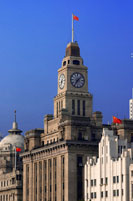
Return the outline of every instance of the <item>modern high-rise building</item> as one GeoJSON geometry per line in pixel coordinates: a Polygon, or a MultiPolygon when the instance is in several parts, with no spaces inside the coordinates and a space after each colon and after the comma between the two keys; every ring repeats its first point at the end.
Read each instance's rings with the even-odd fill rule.
{"type": "Polygon", "coordinates": [[[35,129],[25,132],[25,152],[21,155],[23,159],[23,201],[77,201],[83,199],[84,195],[84,165],[86,161],[87,155],[97,155],[98,151],[98,143],[101,137],[102,131],[102,116],[101,112],[92,112],[92,106],[93,102],[92,95],[88,90],[88,69],[84,64],[82,57],[80,55],[80,49],[77,42],[72,42],[67,45],[65,58],[64,56],[61,67],[58,71],[58,91],[56,96],[54,99],[54,115],[49,114],[44,117],[44,129],[35,129]]]}
{"type": "Polygon", "coordinates": [[[129,119],[132,119],[133,121],[133,88],[132,91],[132,99],[129,100],[129,119]]]}
{"type": "Polygon", "coordinates": [[[115,200],[116,201],[132,201],[133,199],[133,143],[129,143],[128,144],[127,139],[120,139],[116,136],[114,135],[112,130],[104,129],[103,128],[103,132],[101,140],[99,144],[99,156],[98,158],[94,157],[88,157],[88,159],[85,165],[85,201],[102,200],[111,201],[115,200]]]}

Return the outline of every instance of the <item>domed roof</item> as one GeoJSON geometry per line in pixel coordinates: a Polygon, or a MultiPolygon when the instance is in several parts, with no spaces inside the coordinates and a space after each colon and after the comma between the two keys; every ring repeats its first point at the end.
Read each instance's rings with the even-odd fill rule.
{"type": "Polygon", "coordinates": [[[9,132],[9,135],[8,135],[1,140],[0,143],[0,150],[5,150],[10,151],[15,149],[15,147],[17,147],[21,148],[22,152],[24,149],[24,136],[21,135],[21,133],[22,131],[18,129],[18,126],[16,120],[16,110],[15,113],[15,122],[13,122],[13,125],[12,129],[11,129],[7,132],[9,132]]]}
{"type": "Polygon", "coordinates": [[[24,148],[24,136],[18,134],[14,135],[16,134],[9,134],[9,135],[3,138],[0,143],[0,149],[7,148],[8,147],[13,148],[17,147],[21,148],[22,151],[24,148]]]}

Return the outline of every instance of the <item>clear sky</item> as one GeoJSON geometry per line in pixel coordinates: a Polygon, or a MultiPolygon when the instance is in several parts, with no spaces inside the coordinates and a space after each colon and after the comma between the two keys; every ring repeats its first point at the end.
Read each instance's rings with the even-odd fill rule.
{"type": "Polygon", "coordinates": [[[53,98],[57,93],[57,70],[61,67],[61,63],[64,56],[67,43],[71,41],[71,23],[72,13],[79,17],[79,22],[75,22],[75,39],[78,43],[81,51],[81,55],[84,60],[84,64],[88,67],[88,82],[89,90],[93,95],[93,111],[102,111],[103,115],[103,123],[112,122],[112,115],[118,115],[119,119],[128,118],[129,114],[129,98],[130,100],[133,84],[133,60],[130,56],[133,51],[133,0],[40,0],[5,0],[0,2],[0,132],[7,136],[7,132],[12,126],[12,122],[14,119],[14,110],[17,109],[17,120],[20,129],[24,132],[30,129],[37,128],[43,128],[43,123],[44,115],[53,113],[53,98]]]}

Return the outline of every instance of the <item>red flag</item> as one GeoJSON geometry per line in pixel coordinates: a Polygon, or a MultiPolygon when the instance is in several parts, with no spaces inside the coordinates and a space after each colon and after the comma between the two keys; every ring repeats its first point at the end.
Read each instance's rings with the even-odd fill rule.
{"type": "Polygon", "coordinates": [[[21,152],[21,148],[17,147],[16,148],[16,152],[21,152]]]}
{"type": "Polygon", "coordinates": [[[113,123],[115,123],[122,124],[122,120],[119,119],[114,116],[113,117],[113,123]]]}
{"type": "Polygon", "coordinates": [[[79,18],[77,16],[73,15],[73,20],[79,21],[79,18]]]}

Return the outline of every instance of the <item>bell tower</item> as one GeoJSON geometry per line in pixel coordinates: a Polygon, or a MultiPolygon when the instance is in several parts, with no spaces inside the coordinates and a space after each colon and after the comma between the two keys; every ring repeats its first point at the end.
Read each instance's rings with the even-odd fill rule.
{"type": "Polygon", "coordinates": [[[59,67],[58,74],[58,91],[57,95],[54,99],[54,117],[57,118],[59,114],[62,109],[66,109],[70,115],[77,116],[86,117],[90,117],[92,114],[92,96],[88,91],[88,67],[84,66],[82,57],[80,55],[80,49],[77,42],[71,42],[67,45],[66,49],[66,53],[65,56],[62,61],[62,65],[60,69],[59,67]]]}

